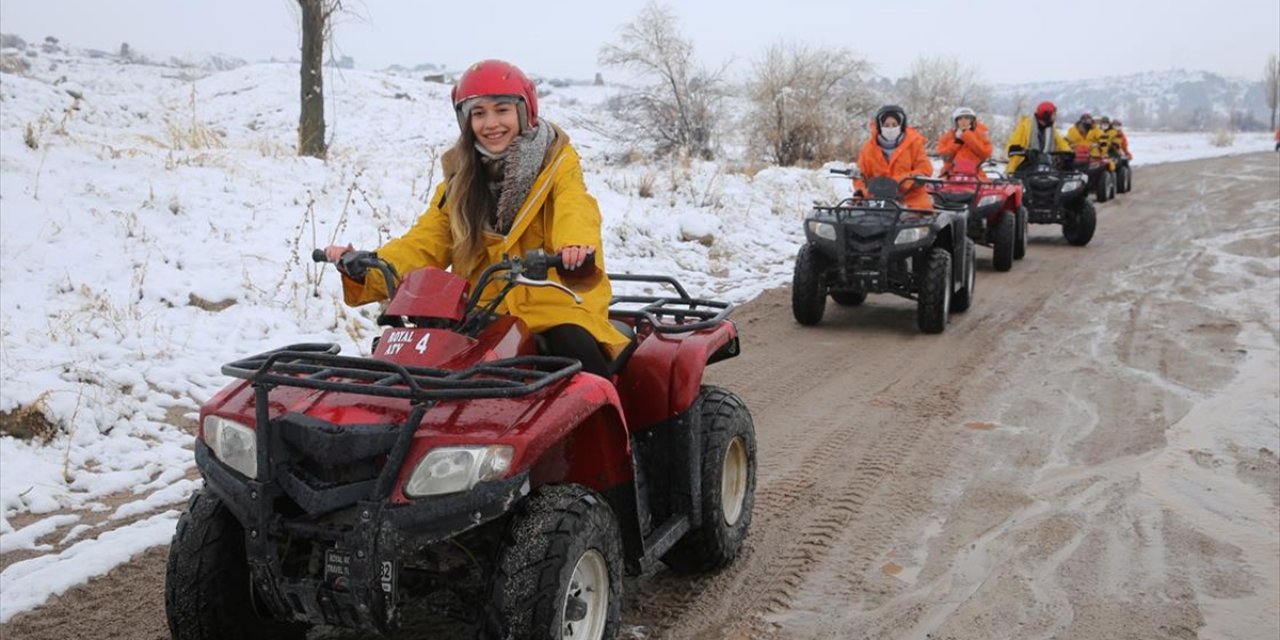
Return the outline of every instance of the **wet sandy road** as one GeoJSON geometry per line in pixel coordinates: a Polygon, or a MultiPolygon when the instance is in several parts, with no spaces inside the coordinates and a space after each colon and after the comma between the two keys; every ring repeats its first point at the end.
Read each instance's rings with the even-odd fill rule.
{"type": "MultiPolygon", "coordinates": [[[[1254,384],[1264,392],[1278,374],[1270,364],[1280,332],[1268,310],[1280,301],[1280,160],[1261,154],[1138,169],[1133,193],[1099,207],[1099,231],[1088,248],[1068,247],[1054,226],[1033,226],[1029,255],[1007,274],[991,271],[989,250],[980,248],[976,301],[939,336],[918,335],[912,302],[880,295],[851,310],[830,303],[822,325],[802,328],[791,319],[788,289],[769,291],[735,313],[743,339],[743,356],[712,367],[710,382],[739,392],[753,412],[760,446],[755,516],[744,556],[722,573],[690,579],[662,571],[627,582],[623,637],[692,639],[749,638],[1140,638],[1253,637],[1280,624],[1280,468],[1275,447],[1241,451],[1226,470],[1186,452],[1185,442],[1230,388],[1254,384]],[[1237,489],[1237,515],[1206,507],[1191,497],[1199,469],[1237,489]]],[[[162,587],[165,550],[155,548],[129,564],[1,627],[3,638],[164,638],[162,587]]],[[[1280,410],[1264,408],[1255,420],[1265,430],[1280,410]]],[[[352,635],[320,632],[315,637],[348,638],[352,635]]],[[[402,637],[431,637],[418,628],[402,637]]]]}

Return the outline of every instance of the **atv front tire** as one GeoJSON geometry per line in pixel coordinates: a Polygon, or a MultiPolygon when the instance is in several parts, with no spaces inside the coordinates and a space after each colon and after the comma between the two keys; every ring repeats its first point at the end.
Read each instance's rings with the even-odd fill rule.
{"type": "Polygon", "coordinates": [[[1086,246],[1093,236],[1096,228],[1096,210],[1093,204],[1086,199],[1082,199],[1078,210],[1063,223],[1062,231],[1064,236],[1072,246],[1086,246]]]}
{"type": "Polygon", "coordinates": [[[1095,182],[1095,196],[1096,202],[1101,203],[1107,202],[1110,198],[1113,188],[1114,174],[1109,171],[1103,171],[1099,176],[1095,182]]]}
{"type": "Polygon", "coordinates": [[[942,333],[946,326],[951,299],[953,281],[951,261],[951,254],[943,248],[932,248],[925,258],[923,268],[918,270],[920,281],[918,303],[918,325],[921,332],[933,334],[942,333]]]}
{"type": "Polygon", "coordinates": [[[518,509],[504,537],[490,587],[490,597],[483,608],[481,637],[550,640],[597,640],[615,637],[620,626],[623,564],[620,531],[614,512],[601,496],[580,484],[548,485],[536,490],[518,509]]]}
{"type": "Polygon", "coordinates": [[[302,640],[307,632],[304,625],[261,619],[255,609],[245,547],[245,532],[239,523],[216,495],[202,489],[195,492],[189,501],[187,511],[180,517],[170,549],[165,578],[165,609],[172,640],[217,640],[231,638],[254,640],[302,640]]]}
{"type": "Polygon", "coordinates": [[[1127,193],[1131,190],[1132,170],[1128,165],[1117,168],[1116,176],[1117,176],[1116,192],[1122,194],[1127,193]]]}
{"type": "Polygon", "coordinates": [[[845,291],[841,292],[830,292],[831,299],[841,306],[849,307],[858,306],[864,303],[867,297],[867,293],[863,292],[852,292],[845,291]]]}
{"type": "Polygon", "coordinates": [[[1017,224],[1016,228],[1014,250],[1013,256],[1015,260],[1020,260],[1024,258],[1026,254],[1028,246],[1028,236],[1029,214],[1025,207],[1019,207],[1016,217],[1017,224]]]}
{"type": "Polygon", "coordinates": [[[794,268],[792,291],[792,303],[793,315],[798,323],[805,325],[814,325],[821,321],[825,310],[826,297],[825,287],[822,278],[823,259],[815,245],[806,243],[798,252],[794,268]]]}
{"type": "Polygon", "coordinates": [[[966,238],[963,254],[962,276],[960,286],[952,297],[950,308],[951,312],[961,313],[967,311],[972,304],[976,280],[976,245],[972,239],[966,238]]]}
{"type": "Polygon", "coordinates": [[[713,386],[702,386],[697,410],[702,439],[701,476],[702,498],[702,524],[689,532],[661,558],[672,570],[681,573],[707,572],[726,566],[734,560],[740,551],[752,518],[756,477],[756,443],[752,418],[744,402],[732,392],[713,386]]]}
{"type": "Polygon", "coordinates": [[[993,266],[996,271],[1007,272],[1012,268],[1016,248],[1018,220],[1012,212],[1004,211],[1000,215],[994,231],[993,246],[993,266]]]}

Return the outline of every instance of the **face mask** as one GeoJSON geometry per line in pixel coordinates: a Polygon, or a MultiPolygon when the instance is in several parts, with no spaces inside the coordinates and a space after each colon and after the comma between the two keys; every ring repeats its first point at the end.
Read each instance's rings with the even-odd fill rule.
{"type": "Polygon", "coordinates": [[[897,139],[901,132],[901,127],[886,127],[881,127],[881,134],[886,138],[892,140],[897,139]]]}

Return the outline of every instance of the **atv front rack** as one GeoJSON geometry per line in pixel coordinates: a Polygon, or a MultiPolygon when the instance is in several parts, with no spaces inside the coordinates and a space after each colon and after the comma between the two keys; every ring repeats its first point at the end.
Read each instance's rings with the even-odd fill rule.
{"type": "Polygon", "coordinates": [[[611,299],[609,312],[611,316],[630,318],[650,324],[656,333],[681,333],[713,328],[721,324],[734,308],[732,303],[691,297],[679,282],[670,276],[609,273],[608,277],[611,281],[640,282],[671,286],[678,296],[632,295],[616,295],[611,299]],[[623,304],[641,304],[645,306],[633,309],[614,307],[623,304]]]}
{"type": "Polygon", "coordinates": [[[257,385],[297,387],[412,400],[418,403],[437,400],[520,397],[537,392],[580,371],[581,363],[576,359],[552,356],[526,356],[489,361],[461,370],[406,366],[392,362],[370,358],[339,356],[337,344],[301,343],[266,352],[226,364],[221,368],[222,374],[247,380],[257,385]]]}

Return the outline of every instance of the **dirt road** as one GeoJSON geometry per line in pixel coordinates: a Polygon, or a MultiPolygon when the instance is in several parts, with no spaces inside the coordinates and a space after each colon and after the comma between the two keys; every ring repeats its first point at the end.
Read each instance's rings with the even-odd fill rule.
{"type": "MultiPolygon", "coordinates": [[[[722,573],[692,580],[661,571],[628,582],[623,637],[663,639],[830,638],[988,639],[1066,638],[1113,639],[1274,637],[1280,625],[1280,382],[1276,309],[1280,304],[1280,159],[1272,153],[1139,168],[1133,193],[1101,206],[1098,233],[1087,248],[1068,247],[1055,227],[1033,226],[1029,255],[1008,274],[991,271],[989,250],[980,249],[976,301],[938,337],[918,334],[911,302],[873,295],[863,307],[846,309],[830,303],[822,325],[804,329],[791,320],[788,289],[769,291],[735,313],[743,338],[743,356],[713,367],[711,382],[738,391],[753,411],[760,447],[755,516],[744,557],[722,573]]],[[[163,638],[163,551],[157,549],[0,627],[3,638],[163,638]]]]}

